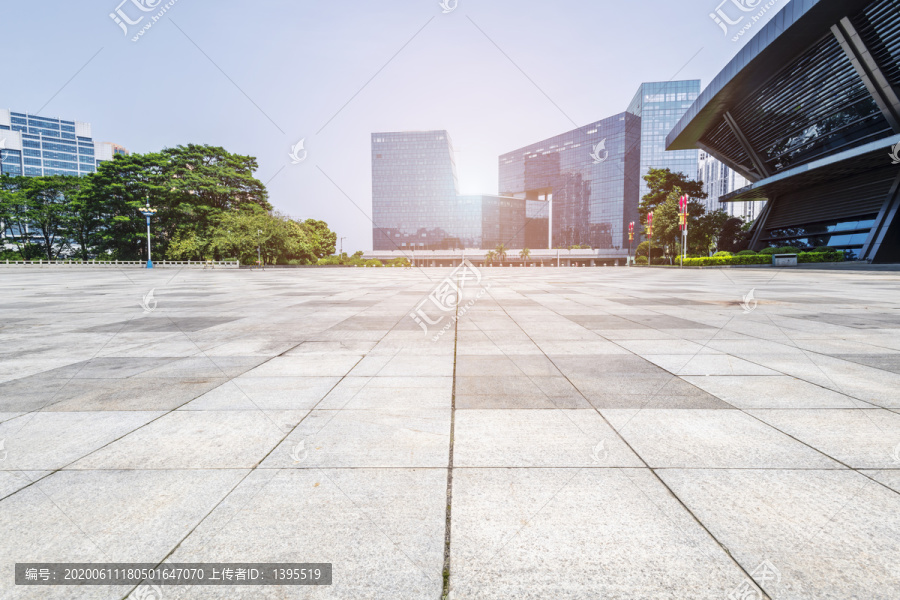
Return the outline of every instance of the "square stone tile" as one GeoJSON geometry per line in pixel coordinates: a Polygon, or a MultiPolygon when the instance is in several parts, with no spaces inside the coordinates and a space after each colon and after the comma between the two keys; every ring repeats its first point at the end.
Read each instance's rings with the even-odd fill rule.
{"type": "Polygon", "coordinates": [[[160,412],[114,411],[98,412],[39,412],[27,414],[0,424],[0,439],[4,440],[5,459],[0,464],[0,470],[56,470],[86,455],[143,426],[165,413],[160,412]]]}
{"type": "Polygon", "coordinates": [[[236,377],[246,372],[267,360],[267,357],[251,356],[212,356],[201,355],[177,359],[155,368],[138,373],[134,377],[147,378],[177,378],[192,377],[197,378],[236,377]]]}
{"type": "Polygon", "coordinates": [[[896,534],[900,509],[900,495],[853,471],[777,470],[666,470],[658,472],[676,495],[725,547],[747,572],[753,572],[766,560],[778,570],[781,580],[760,582],[771,598],[811,598],[826,600],[845,600],[849,598],[888,600],[895,597],[900,585],[900,572],[896,567],[900,558],[900,539],[896,534]]]}
{"type": "Polygon", "coordinates": [[[760,376],[765,375],[782,375],[779,371],[756,364],[743,359],[728,355],[712,354],[686,355],[667,355],[655,354],[644,357],[649,361],[670,372],[679,376],[750,375],[760,376]]]}
{"type": "Polygon", "coordinates": [[[683,598],[720,600],[743,581],[742,571],[647,469],[468,469],[454,469],[450,587],[457,598],[527,598],[683,598]]]}
{"type": "Polygon", "coordinates": [[[216,469],[220,468],[243,469],[255,467],[309,411],[274,411],[249,410],[245,411],[174,411],[143,428],[91,454],[72,465],[70,469],[216,469]]]}
{"type": "MultiPolygon", "coordinates": [[[[249,477],[194,531],[172,556],[172,562],[227,562],[238,556],[243,560],[258,562],[327,562],[333,565],[333,585],[321,587],[269,587],[235,588],[242,598],[299,598],[365,600],[394,600],[398,598],[437,598],[441,597],[446,504],[446,469],[290,469],[286,470],[258,470],[249,477]]],[[[166,599],[220,599],[223,587],[167,587],[166,599]]]]}
{"type": "Polygon", "coordinates": [[[600,375],[610,375],[661,374],[665,372],[654,364],[638,356],[629,354],[628,355],[594,356],[552,356],[553,363],[567,376],[573,378],[582,378],[600,375]]]}
{"type": "Polygon", "coordinates": [[[257,367],[244,373],[249,376],[256,377],[337,377],[346,375],[363,359],[363,355],[339,355],[335,356],[324,354],[320,355],[310,354],[276,357],[257,367]]]}
{"type": "Polygon", "coordinates": [[[40,375],[45,378],[74,379],[118,379],[130,377],[162,366],[179,359],[171,357],[147,358],[103,357],[75,363],[60,368],[49,370],[40,375]]]}
{"type": "MultiPolygon", "coordinates": [[[[0,471],[0,499],[4,498],[9,495],[32,484],[36,481],[49,474],[51,471],[0,471]]],[[[3,456],[3,451],[0,449],[0,456],[3,456]]]]}
{"type": "Polygon", "coordinates": [[[590,404],[578,390],[564,377],[530,377],[526,376],[470,377],[456,376],[456,409],[505,408],[555,409],[562,408],[590,408],[590,404]]]}
{"type": "Polygon", "coordinates": [[[774,409],[799,408],[807,409],[824,408],[872,408],[873,405],[847,396],[838,392],[789,376],[683,376],[684,380],[710,393],[737,408],[744,409],[770,408],[774,409]]]}
{"type": "Polygon", "coordinates": [[[559,377],[563,375],[550,359],[542,354],[501,356],[493,355],[474,355],[465,354],[457,356],[456,376],[515,376],[544,377],[559,377]]]}
{"type": "Polygon", "coordinates": [[[900,493],[900,461],[898,461],[896,467],[891,469],[873,470],[860,470],[861,473],[869,477],[895,491],[900,493]]]}
{"type": "Polygon", "coordinates": [[[646,374],[603,375],[592,377],[584,377],[572,378],[572,383],[595,408],[684,408],[711,409],[732,408],[730,405],[676,376],[661,371],[660,373],[646,374]]]}
{"type": "Polygon", "coordinates": [[[252,377],[242,376],[233,379],[183,406],[180,410],[311,410],[341,381],[341,377],[252,377]]]}
{"type": "Polygon", "coordinates": [[[452,377],[345,377],[340,382],[316,408],[322,409],[337,410],[341,409],[358,410],[382,410],[449,409],[452,405],[452,377]]]}
{"type": "Polygon", "coordinates": [[[753,410],[749,412],[763,421],[835,459],[853,468],[861,469],[900,468],[900,415],[883,409],[821,409],[817,410],[753,410]]]}
{"type": "Polygon", "coordinates": [[[644,466],[595,410],[564,410],[465,410],[456,412],[454,455],[454,467],[605,467],[644,466]]]}
{"type": "Polygon", "coordinates": [[[147,378],[132,377],[125,379],[72,379],[54,395],[42,410],[60,412],[97,411],[167,411],[175,409],[206,393],[223,385],[229,380],[225,377],[209,378],[168,378],[163,381],[147,378]]]}
{"type": "Polygon", "coordinates": [[[200,471],[138,471],[58,472],[7,498],[0,505],[0,536],[5,541],[0,546],[0,593],[5,598],[104,598],[123,597],[130,588],[106,586],[76,588],[64,586],[52,587],[17,587],[13,585],[15,562],[157,562],[163,559],[229,492],[248,472],[237,470],[204,470],[200,471]]]}
{"type": "Polygon", "coordinates": [[[366,410],[315,410],[262,462],[262,468],[342,468],[355,467],[446,468],[449,462],[450,408],[446,409],[366,410]]]}
{"type": "Polygon", "coordinates": [[[738,410],[655,409],[631,410],[608,409],[600,411],[618,432],[645,461],[653,468],[845,468],[831,459],[738,410]]]}
{"type": "Polygon", "coordinates": [[[417,356],[407,353],[394,355],[382,354],[371,356],[367,356],[354,367],[350,374],[354,376],[417,377],[444,377],[453,375],[453,355],[440,355],[436,356],[423,354],[417,356]]]}

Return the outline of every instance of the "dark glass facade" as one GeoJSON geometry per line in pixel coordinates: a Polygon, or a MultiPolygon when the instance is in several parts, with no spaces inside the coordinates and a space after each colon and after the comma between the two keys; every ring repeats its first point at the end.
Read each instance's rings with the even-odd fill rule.
{"type": "Polygon", "coordinates": [[[499,159],[499,187],[501,195],[526,200],[525,246],[531,248],[564,248],[577,245],[600,249],[628,248],[628,222],[637,220],[638,193],[640,170],[640,136],[641,118],[626,112],[502,155],[499,159]],[[552,230],[552,242],[548,243],[548,230],[552,230]]]}
{"type": "Polygon", "coordinates": [[[525,239],[526,201],[519,199],[482,195],[459,195],[457,177],[451,140],[446,131],[372,133],[373,214],[373,247],[376,251],[492,248],[500,244],[521,249],[525,239]]]}
{"type": "Polygon", "coordinates": [[[666,151],[666,137],[697,98],[700,92],[700,80],[679,81],[644,83],[640,87],[627,110],[641,119],[640,163],[640,198],[648,193],[649,189],[644,177],[651,168],[669,169],[674,173],[682,173],[689,179],[694,180],[698,179],[699,162],[699,150],[666,151]]]}

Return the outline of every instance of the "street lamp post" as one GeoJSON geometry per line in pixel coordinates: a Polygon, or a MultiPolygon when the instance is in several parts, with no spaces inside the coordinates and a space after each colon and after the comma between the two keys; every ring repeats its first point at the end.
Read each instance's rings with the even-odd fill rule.
{"type": "Polygon", "coordinates": [[[340,240],[340,254],[341,258],[343,258],[343,254],[342,245],[344,239],[348,239],[345,237],[341,237],[340,240]]]}
{"type": "Polygon", "coordinates": [[[648,246],[648,267],[652,266],[652,229],[653,213],[648,211],[647,218],[647,224],[648,246]]]}
{"type": "Polygon", "coordinates": [[[258,229],[258,268],[262,268],[261,255],[261,245],[260,238],[261,230],[258,229]]]}
{"type": "Polygon", "coordinates": [[[147,200],[147,206],[140,211],[142,215],[146,217],[147,229],[147,239],[148,259],[146,268],[152,269],[153,267],[151,252],[151,242],[150,223],[151,217],[155,215],[157,211],[149,206],[149,197],[147,200]]]}

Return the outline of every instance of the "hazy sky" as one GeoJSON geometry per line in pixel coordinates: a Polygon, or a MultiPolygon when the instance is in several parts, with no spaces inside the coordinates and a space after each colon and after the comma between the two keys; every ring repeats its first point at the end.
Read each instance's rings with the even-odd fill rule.
{"type": "Polygon", "coordinates": [[[324,219],[345,240],[344,250],[371,249],[371,185],[370,132],[445,128],[453,138],[462,192],[497,193],[497,156],[514,149],[625,110],[641,81],[700,78],[704,87],[763,24],[789,1],[779,0],[737,43],[730,40],[739,24],[727,36],[708,15],[720,7],[732,20],[758,12],[767,4],[756,0],[643,0],[601,1],[459,0],[455,9],[445,14],[438,0],[330,1],[286,0],[132,0],[24,1],[0,0],[5,58],[0,107],[91,122],[95,139],[123,144],[133,152],[147,152],[187,143],[207,143],[259,158],[258,177],[269,186],[271,203],[281,212],[297,217],[324,219]],[[109,16],[118,8],[129,20],[145,19],[125,32],[109,16]],[[306,160],[294,165],[288,153],[299,140],[305,138],[306,160]],[[131,38],[168,4],[173,4],[135,43],[131,38]],[[753,12],[740,12],[732,2],[758,8],[753,12]]]}

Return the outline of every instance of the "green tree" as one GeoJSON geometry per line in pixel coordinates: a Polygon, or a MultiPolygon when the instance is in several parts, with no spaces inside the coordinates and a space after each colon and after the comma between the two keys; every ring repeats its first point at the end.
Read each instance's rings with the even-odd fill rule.
{"type": "Polygon", "coordinates": [[[307,242],[312,253],[317,259],[332,255],[336,249],[337,236],[335,232],[331,231],[326,222],[313,219],[308,219],[299,224],[307,237],[307,242]]]}
{"type": "MultiPolygon", "coordinates": [[[[679,224],[679,201],[683,193],[681,189],[677,187],[670,192],[667,200],[657,206],[653,213],[653,246],[663,249],[668,248],[668,255],[672,256],[681,252],[682,234],[679,224]]],[[[689,248],[703,248],[703,254],[708,253],[710,237],[718,234],[715,228],[718,219],[706,217],[705,205],[693,199],[688,204],[688,224],[689,248]]]]}
{"type": "Polygon", "coordinates": [[[71,248],[68,235],[72,218],[72,205],[81,188],[81,179],[76,176],[55,175],[39,177],[25,177],[22,182],[26,203],[25,218],[29,231],[40,247],[44,256],[49,260],[54,260],[71,248]]]}
{"type": "Polygon", "coordinates": [[[507,259],[508,250],[505,244],[500,243],[496,246],[494,250],[496,257],[501,264],[507,259]]]}
{"type": "Polygon", "coordinates": [[[169,257],[168,246],[173,240],[177,241],[176,253],[201,252],[208,245],[210,232],[217,226],[219,215],[250,205],[266,210],[271,210],[265,186],[252,175],[257,166],[256,158],[232,154],[219,147],[192,144],[147,154],[117,155],[113,160],[100,163],[96,173],[87,176],[84,196],[102,212],[104,220],[98,248],[119,258],[145,258],[146,248],[145,222],[138,210],[148,201],[158,211],[152,222],[154,251],[169,257]]]}
{"type": "Polygon", "coordinates": [[[666,202],[675,190],[679,190],[680,195],[686,194],[695,201],[705,199],[709,196],[704,192],[702,181],[689,180],[683,173],[672,173],[670,169],[661,169],[651,168],[644,178],[648,185],[650,191],[642,198],[639,208],[641,220],[645,221],[647,213],[655,211],[657,207],[666,202]]]}
{"type": "Polygon", "coordinates": [[[496,252],[494,250],[490,250],[485,253],[485,261],[488,265],[493,264],[494,260],[496,260],[497,256],[496,252]]]}
{"type": "Polygon", "coordinates": [[[29,234],[28,203],[25,188],[28,178],[21,176],[14,177],[5,174],[0,177],[0,224],[2,224],[2,232],[5,242],[15,247],[19,257],[26,260],[39,255],[40,251],[39,247],[31,243],[29,234]]]}
{"type": "Polygon", "coordinates": [[[148,200],[159,211],[153,219],[154,248],[161,255],[166,255],[165,250],[171,235],[166,225],[172,220],[174,212],[168,199],[171,183],[164,173],[167,161],[161,153],[116,155],[112,161],[100,162],[96,172],[86,176],[83,185],[83,200],[96,207],[102,216],[103,226],[97,233],[96,251],[124,260],[146,259],[146,236],[145,219],[138,211],[148,200]]]}
{"type": "MultiPolygon", "coordinates": [[[[649,246],[650,246],[648,241],[639,243],[635,251],[635,256],[647,258],[648,254],[649,246]]],[[[663,253],[663,249],[657,245],[652,246],[653,259],[662,257],[663,253]]]]}
{"type": "Polygon", "coordinates": [[[739,217],[732,217],[726,220],[719,233],[717,245],[718,249],[734,253],[747,249],[750,241],[749,224],[739,217]]]}
{"type": "Polygon", "coordinates": [[[401,267],[405,268],[410,266],[410,261],[405,257],[398,257],[388,261],[387,265],[391,267],[401,267]]]}
{"type": "Polygon", "coordinates": [[[80,178],[78,193],[73,196],[69,204],[69,217],[67,227],[67,235],[77,248],[76,254],[86,261],[98,254],[104,221],[102,210],[95,197],[85,193],[86,178],[80,178]]]}
{"type": "Polygon", "coordinates": [[[310,245],[305,231],[300,224],[276,213],[270,214],[260,206],[251,203],[241,207],[221,212],[218,216],[208,239],[194,235],[190,237],[180,238],[174,248],[190,253],[199,250],[202,257],[213,256],[224,258],[237,258],[244,264],[256,264],[258,255],[265,264],[282,264],[290,262],[309,264],[317,260],[310,245]]]}
{"type": "Polygon", "coordinates": [[[519,252],[519,256],[523,261],[527,261],[531,254],[531,253],[530,249],[526,248],[524,248],[519,252]]]}
{"type": "Polygon", "coordinates": [[[698,249],[703,255],[707,255],[714,250],[728,250],[719,246],[723,230],[729,219],[728,215],[725,211],[717,210],[716,211],[708,212],[699,217],[688,232],[688,250],[695,253],[698,249]]]}

